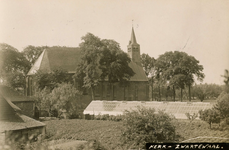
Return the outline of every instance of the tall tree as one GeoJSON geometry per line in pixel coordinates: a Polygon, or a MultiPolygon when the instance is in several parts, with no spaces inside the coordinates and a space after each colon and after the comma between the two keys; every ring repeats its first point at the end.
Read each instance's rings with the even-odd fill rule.
{"type": "Polygon", "coordinates": [[[25,88],[25,76],[27,73],[30,67],[30,65],[29,63],[23,55],[15,48],[7,44],[3,43],[1,43],[0,46],[0,75],[1,83],[9,86],[16,89],[19,88],[25,88]]]}
{"type": "Polygon", "coordinates": [[[129,80],[131,76],[135,75],[134,74],[133,70],[128,66],[130,59],[127,54],[122,51],[118,43],[112,40],[105,40],[107,39],[102,40],[99,38],[90,33],[89,33],[82,37],[83,42],[79,46],[82,52],[81,62],[77,68],[76,74],[74,76],[78,81],[82,80],[83,82],[82,84],[84,88],[92,89],[91,90],[92,99],[94,99],[94,88],[100,83],[98,82],[108,78],[109,83],[119,82],[123,82],[129,80]]]}
{"type": "Polygon", "coordinates": [[[143,53],[141,56],[141,63],[145,72],[146,76],[148,77],[149,83],[151,87],[151,93],[152,101],[154,97],[153,95],[154,91],[154,87],[155,79],[156,71],[157,71],[155,67],[155,62],[156,60],[152,57],[151,57],[147,54],[143,53]]]}
{"type": "Polygon", "coordinates": [[[94,99],[94,88],[98,85],[101,73],[101,72],[99,69],[99,61],[101,56],[101,52],[103,45],[99,37],[92,35],[94,34],[89,33],[87,34],[81,38],[83,41],[84,42],[80,43],[79,47],[82,53],[81,61],[80,62],[76,70],[76,74],[73,76],[77,79],[75,80],[82,80],[83,82],[83,87],[91,90],[92,99],[94,99]]]}
{"type": "Polygon", "coordinates": [[[164,81],[169,83],[169,87],[171,85],[174,92],[174,101],[175,99],[175,88],[180,88],[181,90],[181,96],[182,94],[182,89],[186,86],[188,86],[189,90],[189,100],[191,100],[191,96],[190,89],[191,86],[194,82],[194,76],[196,76],[198,80],[202,81],[204,77],[204,74],[202,73],[203,69],[203,65],[199,65],[199,61],[197,60],[192,56],[190,56],[184,52],[174,51],[176,52],[167,52],[164,54],[159,56],[159,57],[156,62],[156,66],[161,69],[161,73],[164,81]]]}
{"type": "Polygon", "coordinates": [[[223,76],[222,74],[221,76],[224,77],[225,88],[224,89],[225,92],[229,93],[229,72],[226,68],[223,76]]]}
{"type": "Polygon", "coordinates": [[[103,80],[107,78],[110,83],[121,82],[119,83],[124,83],[130,79],[130,77],[134,75],[135,74],[128,64],[129,64],[131,60],[130,59],[127,54],[122,51],[119,45],[116,41],[106,39],[101,41],[103,45],[103,47],[101,53],[101,57],[99,63],[99,70],[100,68],[102,72],[100,77],[103,80]]]}

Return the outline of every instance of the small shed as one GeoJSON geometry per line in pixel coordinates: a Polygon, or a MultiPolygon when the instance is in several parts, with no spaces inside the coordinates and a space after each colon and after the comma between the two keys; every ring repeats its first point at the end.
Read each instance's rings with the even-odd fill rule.
{"type": "Polygon", "coordinates": [[[3,97],[9,101],[10,101],[21,109],[22,113],[27,116],[34,118],[34,100],[36,100],[32,97],[28,97],[28,96],[21,95],[16,91],[12,89],[9,87],[2,85],[0,85],[0,93],[3,97]]]}
{"type": "Polygon", "coordinates": [[[0,94],[0,145],[6,145],[4,144],[10,145],[10,143],[15,142],[25,142],[35,140],[39,137],[44,137],[45,133],[45,124],[41,122],[31,118],[23,114],[22,113],[21,109],[15,105],[10,101],[6,99],[0,94]]]}

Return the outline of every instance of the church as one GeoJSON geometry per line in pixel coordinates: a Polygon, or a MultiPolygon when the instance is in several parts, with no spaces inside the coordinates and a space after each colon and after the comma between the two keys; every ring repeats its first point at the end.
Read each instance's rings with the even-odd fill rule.
{"type": "MultiPolygon", "coordinates": [[[[123,85],[116,83],[112,85],[105,81],[101,81],[94,91],[95,95],[95,100],[100,100],[133,101],[149,101],[149,89],[148,80],[141,64],[140,50],[140,46],[137,42],[133,28],[132,28],[130,41],[127,47],[127,52],[132,61],[129,64],[129,65],[135,73],[129,80],[127,85],[123,85]]],[[[27,75],[26,82],[26,96],[32,96],[36,93],[35,88],[36,84],[33,78],[38,70],[44,72],[50,72],[56,69],[60,69],[67,72],[71,75],[74,75],[76,68],[80,61],[81,55],[79,48],[63,47],[51,47],[44,50],[34,64],[30,70],[27,75]]],[[[92,100],[90,92],[87,91],[82,94],[82,99],[91,101],[92,100]]],[[[77,87],[77,83],[75,83],[76,89],[81,87],[77,87]]]]}

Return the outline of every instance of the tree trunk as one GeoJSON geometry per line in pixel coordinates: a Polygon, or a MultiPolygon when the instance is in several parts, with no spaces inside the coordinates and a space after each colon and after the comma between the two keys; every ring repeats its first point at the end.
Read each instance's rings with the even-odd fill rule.
{"type": "Polygon", "coordinates": [[[183,91],[181,87],[181,103],[182,101],[183,95],[183,91]]]}
{"type": "Polygon", "coordinates": [[[191,88],[190,90],[191,86],[190,84],[188,87],[189,97],[189,101],[191,101],[191,88]]]}
{"type": "Polygon", "coordinates": [[[159,101],[161,101],[161,96],[160,85],[159,86],[159,101]]]}
{"type": "Polygon", "coordinates": [[[94,93],[94,89],[95,88],[91,87],[91,96],[93,101],[95,98],[94,93]]]}
{"type": "Polygon", "coordinates": [[[152,93],[151,92],[152,98],[152,102],[153,100],[153,83],[151,86],[151,91],[152,93]]]}
{"type": "Polygon", "coordinates": [[[175,102],[175,88],[173,84],[173,98],[175,102]]]}

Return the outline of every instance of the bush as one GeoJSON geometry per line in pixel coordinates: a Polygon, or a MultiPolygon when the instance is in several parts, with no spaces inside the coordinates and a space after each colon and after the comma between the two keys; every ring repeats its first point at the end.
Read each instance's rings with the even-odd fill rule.
{"type": "Polygon", "coordinates": [[[218,112],[219,110],[219,113],[222,119],[229,118],[229,94],[225,92],[222,92],[219,97],[218,96],[217,102],[214,107],[214,110],[215,108],[218,112]]]}
{"type": "Polygon", "coordinates": [[[157,114],[154,109],[150,108],[141,107],[137,107],[137,109],[136,110],[128,111],[125,112],[123,118],[123,126],[124,128],[122,136],[122,140],[125,144],[127,143],[132,145],[136,147],[133,148],[144,148],[146,142],[169,142],[174,141],[175,137],[175,126],[171,123],[172,120],[170,116],[164,112],[160,110],[157,114]]]}
{"type": "Polygon", "coordinates": [[[211,124],[214,123],[220,123],[220,116],[218,112],[218,111],[213,108],[213,109],[200,110],[199,112],[200,116],[200,119],[206,122],[210,125],[210,129],[211,128],[211,124]]]}

